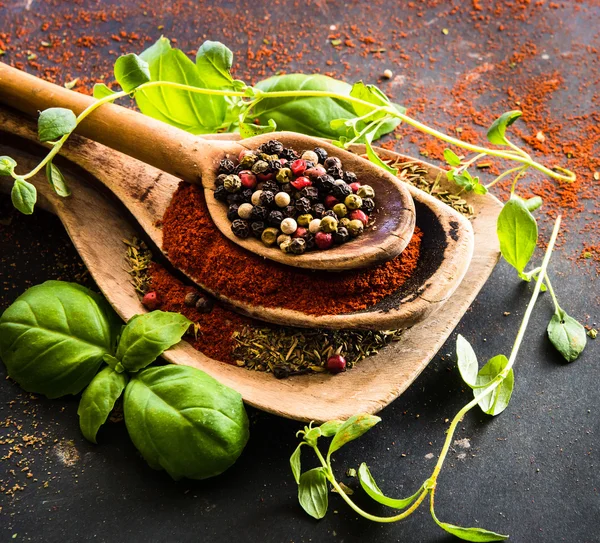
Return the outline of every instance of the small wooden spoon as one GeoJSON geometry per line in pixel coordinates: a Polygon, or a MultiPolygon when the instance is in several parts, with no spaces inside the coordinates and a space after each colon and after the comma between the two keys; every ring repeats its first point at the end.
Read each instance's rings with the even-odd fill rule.
{"type": "MultiPolygon", "coordinates": [[[[262,135],[237,142],[229,141],[209,141],[136,112],[113,104],[104,104],[83,121],[77,129],[78,133],[187,181],[202,184],[209,212],[216,226],[227,238],[254,253],[287,265],[320,270],[337,271],[370,266],[392,259],[402,252],[412,237],[415,223],[415,208],[410,193],[396,177],[357,156],[318,139],[290,132],[281,132],[262,135]],[[227,214],[227,206],[214,198],[215,181],[219,161],[225,157],[237,157],[243,149],[254,149],[273,138],[298,151],[307,150],[319,146],[325,148],[329,155],[339,157],[345,168],[355,172],[361,182],[372,186],[376,192],[377,208],[374,227],[369,228],[358,238],[350,243],[324,251],[311,251],[301,255],[289,255],[274,247],[267,247],[259,240],[252,238],[242,239],[234,235],[227,214]]],[[[34,117],[39,111],[52,107],[68,108],[78,114],[94,102],[93,98],[60,87],[0,63],[0,101],[34,117]]],[[[123,202],[137,218],[136,209],[127,201],[123,202]]]]}

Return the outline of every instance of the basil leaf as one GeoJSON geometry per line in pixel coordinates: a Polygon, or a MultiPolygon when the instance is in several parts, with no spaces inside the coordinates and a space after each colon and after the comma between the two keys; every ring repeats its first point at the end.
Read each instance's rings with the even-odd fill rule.
{"type": "Polygon", "coordinates": [[[485,413],[494,416],[499,414],[506,409],[510,400],[514,386],[514,373],[512,369],[508,372],[508,374],[501,384],[490,393],[484,394],[483,388],[486,386],[502,372],[508,363],[508,359],[503,355],[497,355],[488,361],[477,374],[476,387],[473,392],[475,398],[480,398],[479,405],[485,413]]]}
{"type": "Polygon", "coordinates": [[[587,339],[585,328],[575,319],[569,316],[564,310],[561,309],[552,316],[547,328],[547,332],[550,340],[554,346],[567,361],[571,362],[577,359],[586,346],[587,339]]]}
{"type": "Polygon", "coordinates": [[[449,165],[454,167],[459,166],[460,166],[461,162],[460,158],[450,149],[446,148],[443,153],[444,157],[444,158],[449,165]]]}
{"type": "Polygon", "coordinates": [[[499,215],[497,223],[497,233],[500,243],[500,247],[502,254],[506,261],[510,264],[521,274],[528,263],[535,249],[537,241],[538,233],[537,223],[521,199],[512,196],[509,201],[505,203],[499,215]]]}
{"type": "MultiPolygon", "coordinates": [[[[215,132],[223,123],[227,113],[227,102],[224,97],[207,95],[166,87],[139,90],[135,95],[135,100],[142,113],[194,134],[199,134],[215,132]]],[[[213,88],[210,76],[206,82],[195,64],[180,50],[171,48],[168,38],[161,37],[155,44],[143,52],[140,57],[149,64],[150,81],[169,81],[202,88],[213,88]]]]}
{"type": "Polygon", "coordinates": [[[14,170],[17,165],[17,162],[9,156],[0,156],[0,175],[5,176],[10,176],[14,170]]]}
{"type": "Polygon", "coordinates": [[[49,182],[53,189],[59,196],[64,197],[68,197],[71,193],[71,192],[62,174],[57,166],[55,166],[51,161],[46,164],[46,176],[49,182]]]}
{"type": "Polygon", "coordinates": [[[475,353],[469,342],[460,334],[457,336],[456,347],[456,352],[459,371],[463,380],[469,387],[473,387],[477,384],[478,366],[478,361],[475,353]]]}
{"type": "MultiPolygon", "coordinates": [[[[376,106],[388,106],[392,104],[384,93],[374,85],[366,85],[361,81],[354,83],[350,92],[350,96],[370,103],[376,106]]],[[[358,117],[369,114],[373,109],[365,105],[353,103],[352,105],[358,117]]],[[[369,121],[380,119],[386,116],[386,112],[378,112],[368,117],[369,121]]],[[[405,111],[403,107],[401,112],[405,111]]]]}
{"type": "Polygon", "coordinates": [[[106,421],[112,410],[116,402],[121,395],[127,384],[129,379],[126,373],[118,373],[109,367],[104,367],[92,380],[83,393],[80,402],[77,413],[79,417],[80,428],[85,438],[96,444],[96,436],[99,429],[106,421]]]}
{"type": "Polygon", "coordinates": [[[240,123],[239,125],[240,135],[244,138],[252,137],[253,136],[273,132],[277,129],[276,122],[269,118],[267,126],[252,124],[254,123],[240,123]]]}
{"type": "MultiPolygon", "coordinates": [[[[349,102],[326,97],[294,97],[290,98],[263,98],[251,111],[252,116],[258,118],[261,125],[266,125],[269,119],[274,119],[279,130],[299,132],[308,135],[332,139],[337,139],[348,134],[348,127],[343,125],[336,128],[330,126],[331,121],[339,119],[352,119],[356,117],[355,110],[349,102]]],[[[328,91],[340,94],[350,95],[352,87],[346,83],[320,74],[307,75],[303,74],[288,74],[272,77],[257,83],[256,88],[263,91],[276,91],[309,90],[328,91]]],[[[397,118],[383,123],[372,139],[376,139],[392,131],[400,122],[397,118]]]]}
{"type": "Polygon", "coordinates": [[[300,484],[301,468],[301,448],[305,443],[301,442],[290,457],[290,464],[293,475],[295,480],[297,484],[300,484]]]}
{"type": "Polygon", "coordinates": [[[249,437],[248,420],[240,394],[218,382],[207,374],[192,367],[171,365],[145,369],[133,377],[125,389],[124,402],[124,412],[126,427],[134,444],[152,468],[166,470],[172,478],[177,480],[181,478],[202,479],[218,475],[230,467],[240,455],[249,437]]]}
{"type": "Polygon", "coordinates": [[[118,318],[102,297],[77,284],[57,281],[49,281],[29,289],[14,302],[0,317],[0,356],[6,366],[8,375],[27,391],[43,394],[50,398],[56,398],[68,394],[77,394],[91,381],[102,363],[102,356],[112,352],[120,325],[118,318]]]}
{"type": "Polygon", "coordinates": [[[54,141],[59,139],[65,135],[69,134],[77,127],[76,115],[69,109],[55,107],[47,109],[41,112],[38,121],[38,134],[40,142],[54,141]]]}
{"type": "Polygon", "coordinates": [[[491,143],[499,145],[507,145],[508,143],[505,136],[506,128],[515,122],[518,118],[522,116],[522,112],[517,110],[514,111],[506,112],[493,122],[487,133],[487,138],[491,143]]]}
{"type": "Polygon", "coordinates": [[[438,525],[447,532],[463,540],[474,542],[487,542],[502,541],[508,539],[509,536],[501,534],[481,528],[472,527],[466,528],[439,521],[435,519],[438,525]]]}
{"type": "Polygon", "coordinates": [[[178,313],[170,313],[157,310],[143,315],[137,315],[128,322],[121,335],[115,356],[120,362],[123,368],[129,371],[137,371],[149,365],[166,350],[179,342],[192,323],[184,316],[178,313]]]}
{"type": "Polygon", "coordinates": [[[230,49],[220,42],[207,40],[202,44],[198,50],[196,58],[196,65],[200,75],[205,82],[212,88],[228,88],[234,85],[234,81],[230,73],[233,62],[233,54],[230,49]]]}
{"type": "Polygon", "coordinates": [[[328,495],[327,480],[325,474],[324,467],[311,469],[300,476],[298,492],[298,498],[301,506],[309,515],[317,519],[323,518],[327,512],[328,504],[328,495]]]}
{"type": "Polygon", "coordinates": [[[321,431],[321,435],[325,437],[330,437],[334,435],[344,423],[344,421],[338,420],[332,420],[324,423],[319,427],[321,431]]]}
{"type": "Polygon", "coordinates": [[[347,443],[359,437],[365,433],[376,424],[381,421],[380,417],[367,414],[359,414],[351,417],[340,426],[330,444],[328,453],[328,457],[337,450],[347,443]]]}
{"type": "Polygon", "coordinates": [[[32,215],[37,199],[37,191],[35,186],[21,178],[17,178],[14,182],[11,192],[11,200],[14,207],[22,213],[28,215],[32,215]]]}
{"type": "Polygon", "coordinates": [[[414,502],[422,492],[421,488],[413,495],[407,498],[401,499],[394,499],[385,496],[380,489],[374,479],[366,463],[362,463],[359,468],[358,473],[358,477],[363,490],[376,502],[395,509],[404,509],[414,502]]]}
{"type": "Polygon", "coordinates": [[[93,98],[100,99],[115,94],[117,94],[103,83],[99,83],[94,85],[93,90],[93,98]]]}
{"type": "Polygon", "coordinates": [[[114,74],[117,81],[126,92],[131,92],[141,85],[150,81],[150,75],[149,66],[147,62],[136,54],[132,53],[119,57],[115,63],[114,74]]]}

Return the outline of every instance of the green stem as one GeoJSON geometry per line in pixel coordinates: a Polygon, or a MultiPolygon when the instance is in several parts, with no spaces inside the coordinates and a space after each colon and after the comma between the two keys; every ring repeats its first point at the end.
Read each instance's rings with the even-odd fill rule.
{"type": "Polygon", "coordinates": [[[518,180],[523,176],[528,168],[528,166],[524,166],[520,168],[520,170],[515,176],[511,185],[511,187],[510,194],[513,195],[515,191],[518,180]]]}
{"type": "Polygon", "coordinates": [[[559,314],[563,311],[559,304],[553,288],[548,275],[546,272],[544,283],[545,283],[552,298],[554,304],[555,310],[556,313],[559,314]]]}
{"type": "Polygon", "coordinates": [[[525,167],[521,166],[520,166],[513,168],[506,171],[501,174],[497,177],[491,182],[484,186],[488,189],[493,186],[501,180],[511,174],[518,171],[523,169],[525,167]]]}
{"type": "Polygon", "coordinates": [[[468,161],[464,164],[457,168],[456,173],[460,172],[466,169],[471,166],[474,162],[488,155],[486,154],[488,153],[480,153],[468,161]]]}

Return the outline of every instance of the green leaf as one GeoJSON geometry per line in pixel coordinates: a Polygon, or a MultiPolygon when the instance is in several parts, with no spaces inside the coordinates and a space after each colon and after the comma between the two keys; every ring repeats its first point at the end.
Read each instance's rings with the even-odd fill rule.
{"type": "Polygon", "coordinates": [[[252,124],[254,123],[240,123],[239,126],[240,134],[242,138],[248,138],[257,135],[273,132],[277,129],[276,123],[273,119],[269,119],[267,126],[252,124]]]}
{"type": "Polygon", "coordinates": [[[585,328],[575,319],[569,316],[564,310],[561,309],[552,316],[547,328],[547,332],[550,340],[554,346],[567,361],[571,362],[577,359],[586,346],[587,339],[585,328]]]}
{"type": "Polygon", "coordinates": [[[462,527],[439,521],[436,521],[438,525],[447,532],[463,540],[474,542],[487,542],[502,541],[508,539],[509,536],[501,534],[481,528],[472,527],[468,528],[462,527]]]}
{"type": "Polygon", "coordinates": [[[344,421],[338,420],[332,420],[324,423],[319,427],[321,431],[321,435],[325,437],[330,437],[336,434],[337,432],[344,423],[344,421]]]}
{"type": "MultiPolygon", "coordinates": [[[[213,96],[162,86],[158,88],[143,89],[135,93],[135,100],[142,113],[194,134],[213,133],[222,126],[227,115],[228,101],[222,96],[213,96]]],[[[201,74],[196,64],[187,57],[183,51],[171,48],[168,38],[161,37],[155,44],[143,52],[140,57],[149,64],[150,81],[168,81],[201,88],[220,88],[214,86],[214,78],[206,76],[205,69],[201,74]]],[[[211,63],[207,58],[207,63],[201,62],[204,69],[211,63]]]]}
{"type": "Polygon", "coordinates": [[[324,468],[314,468],[304,473],[300,476],[298,492],[298,498],[301,506],[309,515],[317,519],[323,518],[327,512],[328,504],[328,492],[327,481],[324,468]]]}
{"type": "Polygon", "coordinates": [[[473,189],[476,194],[479,194],[484,195],[488,193],[488,189],[482,184],[480,183],[478,178],[474,178],[477,180],[477,184],[474,185],[473,189]]]}
{"type": "Polygon", "coordinates": [[[196,65],[201,78],[212,88],[228,88],[234,85],[234,81],[230,73],[233,62],[233,55],[232,51],[220,42],[206,40],[200,47],[197,53],[196,60],[196,65]]]}
{"type": "Polygon", "coordinates": [[[479,405],[485,413],[494,416],[499,414],[506,409],[510,400],[514,386],[514,371],[511,369],[500,385],[490,393],[485,394],[483,389],[503,371],[508,363],[508,359],[503,355],[497,355],[488,361],[477,374],[476,387],[473,392],[475,398],[480,398],[479,405]]]}
{"type": "Polygon", "coordinates": [[[366,149],[366,153],[368,157],[371,162],[387,171],[393,175],[396,175],[398,171],[397,169],[390,166],[381,160],[381,159],[377,154],[369,141],[366,141],[365,144],[366,149]]]}
{"type": "Polygon", "coordinates": [[[330,444],[328,453],[328,457],[347,443],[358,438],[379,422],[381,421],[380,417],[367,414],[359,414],[351,417],[340,426],[330,444]]]}
{"type": "MultiPolygon", "coordinates": [[[[358,81],[351,87],[350,96],[372,104],[378,107],[386,107],[391,105],[391,103],[385,94],[374,85],[365,85],[362,81],[358,81]]],[[[358,117],[369,114],[373,109],[368,106],[358,103],[351,103],[358,117]]],[[[386,116],[385,112],[381,111],[368,117],[369,121],[380,119],[386,116]]]]}
{"type": "Polygon", "coordinates": [[[93,98],[100,99],[115,94],[117,94],[103,83],[99,83],[94,85],[93,90],[93,98]]]}
{"type": "Polygon", "coordinates": [[[166,350],[179,342],[192,323],[184,316],[178,313],[170,313],[157,310],[143,315],[137,315],[128,322],[121,335],[115,356],[127,371],[137,371],[149,365],[166,350]]]}
{"type": "Polygon", "coordinates": [[[541,197],[539,196],[535,196],[533,197],[528,199],[524,201],[525,205],[525,206],[528,210],[528,211],[532,212],[536,210],[542,206],[543,201],[541,197]]]}
{"type": "Polygon", "coordinates": [[[134,375],[124,391],[124,416],[127,429],[134,444],[151,467],[155,469],[165,469],[174,480],[184,477],[192,479],[203,479],[218,475],[226,470],[236,461],[246,444],[249,436],[248,420],[240,394],[220,383],[202,371],[188,366],[169,365],[149,368],[134,375]]]}
{"type": "Polygon", "coordinates": [[[452,166],[457,167],[455,166],[460,166],[461,162],[460,158],[450,149],[446,148],[443,153],[444,154],[444,158],[449,165],[452,166]]]}
{"type": "Polygon", "coordinates": [[[476,355],[470,344],[460,333],[457,337],[456,348],[458,367],[459,371],[464,382],[470,387],[474,387],[477,382],[477,378],[479,367],[476,355]]]}
{"type": "Polygon", "coordinates": [[[0,156],[0,175],[5,176],[10,176],[14,172],[14,168],[17,166],[17,162],[9,156],[0,156]]]}
{"type": "MultiPolygon", "coordinates": [[[[308,135],[336,140],[343,136],[348,136],[348,127],[343,123],[335,128],[331,128],[331,122],[340,119],[352,119],[356,118],[356,113],[350,102],[327,97],[288,97],[284,98],[264,98],[252,109],[251,116],[259,119],[261,125],[266,125],[269,119],[274,119],[279,130],[299,132],[308,135]]],[[[326,91],[349,96],[352,89],[347,83],[319,74],[308,75],[304,74],[287,74],[269,78],[258,83],[255,87],[262,91],[286,91],[303,90],[326,91]]],[[[392,131],[401,122],[397,119],[393,119],[382,124],[372,139],[376,139],[392,131]]],[[[364,128],[367,124],[361,123],[358,128],[364,128]]]]}
{"type": "Polygon", "coordinates": [[[35,186],[21,178],[17,178],[14,182],[11,192],[11,200],[14,207],[22,213],[28,215],[32,215],[37,199],[37,191],[35,186]]]}
{"type": "Polygon", "coordinates": [[[68,197],[71,193],[71,192],[59,168],[50,161],[46,166],[46,176],[49,182],[53,189],[59,196],[64,197],[68,197]]]}
{"type": "Polygon", "coordinates": [[[491,143],[499,145],[507,145],[508,142],[505,136],[506,128],[515,122],[518,118],[522,116],[522,112],[517,110],[514,111],[506,112],[493,122],[487,133],[487,138],[491,143]]]}
{"type": "Polygon", "coordinates": [[[83,393],[81,399],[78,410],[80,428],[85,438],[96,444],[96,436],[99,429],[106,421],[112,410],[116,402],[121,395],[127,384],[129,379],[126,373],[118,373],[109,367],[105,367],[93,379],[83,393]]]}
{"type": "Polygon", "coordinates": [[[312,446],[316,446],[318,438],[322,436],[320,427],[315,427],[317,428],[312,428],[306,432],[304,436],[304,441],[305,439],[306,443],[312,446]]]}
{"type": "Polygon", "coordinates": [[[27,391],[43,394],[50,398],[55,398],[69,394],[76,394],[89,384],[99,369],[104,355],[112,353],[121,324],[115,313],[101,296],[77,284],[57,281],[49,281],[30,288],[9,307],[0,318],[0,356],[6,366],[8,375],[27,391]]]}
{"type": "Polygon", "coordinates": [[[131,92],[141,85],[150,81],[150,72],[148,63],[136,54],[132,53],[119,57],[115,63],[114,74],[117,81],[125,92],[131,92]]]}
{"type": "Polygon", "coordinates": [[[297,484],[300,484],[301,468],[301,448],[304,444],[302,441],[297,447],[294,452],[290,458],[290,464],[293,475],[295,480],[297,484]]]}
{"type": "Polygon", "coordinates": [[[506,261],[510,264],[521,274],[532,256],[536,246],[538,234],[537,224],[534,217],[530,213],[521,199],[512,197],[503,207],[498,218],[497,225],[497,233],[500,243],[500,247],[502,254],[506,261]]]}
{"type": "Polygon", "coordinates": [[[54,107],[45,110],[41,112],[38,121],[38,130],[39,140],[42,142],[55,141],[70,133],[76,128],[77,124],[76,117],[73,111],[64,108],[54,107]]]}
{"type": "Polygon", "coordinates": [[[380,489],[374,479],[366,463],[362,463],[359,468],[358,473],[358,477],[363,490],[376,502],[395,509],[404,509],[414,502],[422,492],[421,488],[414,494],[407,498],[401,499],[397,499],[386,497],[380,489]]]}

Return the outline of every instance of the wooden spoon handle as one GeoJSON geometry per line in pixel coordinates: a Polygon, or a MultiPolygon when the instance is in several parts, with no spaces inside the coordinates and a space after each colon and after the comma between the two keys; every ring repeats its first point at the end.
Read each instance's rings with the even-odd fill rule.
{"type": "MultiPolygon", "coordinates": [[[[214,168],[215,161],[227,153],[238,153],[241,145],[230,142],[216,142],[208,141],[127,108],[107,103],[89,115],[77,128],[77,133],[138,159],[157,168],[193,183],[200,183],[203,171],[214,168]]],[[[0,62],[0,102],[13,107],[33,117],[37,117],[39,111],[52,107],[60,107],[70,109],[77,115],[94,102],[94,98],[69,90],[26,73],[0,62]]]]}

